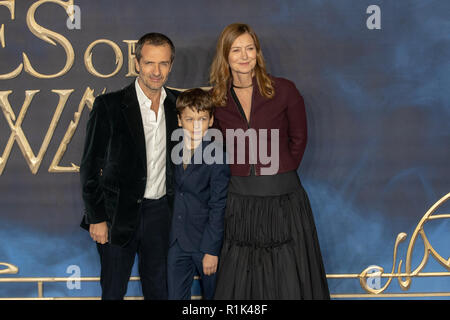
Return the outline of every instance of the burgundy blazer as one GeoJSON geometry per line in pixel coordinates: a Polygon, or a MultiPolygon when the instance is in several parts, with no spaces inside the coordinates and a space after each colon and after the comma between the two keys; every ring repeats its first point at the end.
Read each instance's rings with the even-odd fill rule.
{"type": "Polygon", "coordinates": [[[241,113],[231,94],[231,83],[228,89],[226,106],[215,108],[215,114],[214,127],[221,130],[227,146],[227,152],[229,157],[231,173],[234,176],[250,176],[251,168],[249,157],[249,139],[245,139],[245,161],[238,162],[238,153],[244,150],[238,150],[239,145],[236,137],[231,135],[227,136],[226,129],[242,129],[245,133],[250,128],[256,131],[257,148],[258,152],[251,152],[256,156],[255,175],[261,175],[261,168],[270,167],[270,163],[264,164],[264,154],[275,159],[276,151],[272,155],[271,148],[272,129],[279,129],[278,169],[272,174],[297,170],[303,156],[307,140],[307,127],[304,100],[293,82],[283,78],[271,77],[274,82],[275,96],[271,99],[267,99],[259,93],[256,79],[254,76],[253,81],[252,105],[249,124],[241,113]],[[260,144],[261,140],[267,140],[267,151],[262,152],[263,159],[260,155],[260,144]],[[267,129],[267,136],[259,129],[267,129]]]}

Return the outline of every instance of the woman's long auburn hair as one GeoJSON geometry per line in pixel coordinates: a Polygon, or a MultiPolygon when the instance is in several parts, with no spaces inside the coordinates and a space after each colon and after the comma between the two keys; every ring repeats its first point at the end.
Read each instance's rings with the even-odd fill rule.
{"type": "Polygon", "coordinates": [[[240,35],[247,33],[253,38],[257,53],[255,69],[254,70],[260,94],[267,98],[273,98],[275,93],[272,81],[267,73],[266,68],[259,41],[254,31],[249,25],[241,23],[234,23],[227,26],[222,32],[218,40],[216,48],[216,53],[211,66],[210,73],[210,83],[212,87],[212,99],[215,106],[222,106],[226,105],[226,99],[228,86],[232,79],[228,58],[233,43],[240,35]]]}

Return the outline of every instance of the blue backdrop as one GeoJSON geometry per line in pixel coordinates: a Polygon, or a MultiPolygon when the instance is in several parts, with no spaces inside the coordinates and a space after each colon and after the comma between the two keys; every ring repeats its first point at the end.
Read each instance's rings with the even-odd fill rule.
{"type": "MultiPolygon", "coordinates": [[[[298,172],[311,201],[330,288],[332,294],[365,294],[358,279],[341,275],[359,274],[370,265],[378,265],[391,272],[395,239],[401,231],[407,234],[406,241],[400,244],[396,264],[403,259],[401,273],[405,271],[406,248],[417,225],[427,210],[450,191],[450,106],[448,97],[450,84],[450,2],[442,0],[381,1],[377,0],[207,1],[161,1],[75,0],[80,10],[79,29],[68,29],[64,1],[0,1],[0,39],[4,38],[5,47],[0,47],[0,76],[12,71],[24,61],[25,52],[35,70],[43,74],[57,74],[66,64],[66,54],[60,42],[54,47],[32,33],[26,21],[34,17],[37,24],[64,37],[73,47],[74,63],[68,72],[61,76],[45,79],[34,76],[24,68],[16,77],[0,80],[0,156],[6,164],[0,175],[0,261],[17,265],[19,272],[13,275],[1,275],[0,279],[18,277],[69,277],[72,273],[66,269],[72,265],[78,266],[82,277],[99,276],[99,260],[95,246],[88,234],[78,226],[83,212],[78,172],[49,172],[52,161],[67,131],[87,87],[94,90],[93,96],[124,87],[135,78],[128,76],[128,47],[124,40],[136,40],[145,33],[154,31],[166,34],[174,41],[177,53],[168,85],[177,88],[208,86],[208,76],[217,38],[224,27],[233,22],[249,23],[259,36],[270,73],[293,80],[305,99],[307,114],[309,139],[304,158],[298,172]],[[26,90],[37,90],[20,125],[34,154],[38,154],[59,100],[58,90],[72,89],[36,173],[32,173],[16,139],[7,158],[4,153],[12,132],[8,119],[15,124],[24,103],[26,90]],[[120,47],[124,64],[114,76],[102,78],[87,72],[84,55],[89,45],[99,39],[108,39],[120,47]],[[379,19],[366,9],[371,5],[378,5],[379,19]],[[380,29],[369,29],[366,21],[379,22],[380,29]],[[29,9],[42,2],[32,17],[29,9]],[[8,118],[8,102],[15,116],[8,118]],[[13,10],[3,4],[15,3],[13,10]]],[[[430,244],[446,260],[450,254],[448,218],[428,221],[424,228],[430,244]]],[[[79,165],[89,108],[85,107],[59,166],[79,165]]],[[[100,285],[96,282],[83,282],[80,289],[69,289],[65,282],[44,284],[44,295],[50,297],[79,296],[100,296],[100,285]]],[[[403,292],[449,292],[450,277],[413,277],[410,289],[403,292]]],[[[112,73],[116,67],[114,51],[104,43],[93,49],[92,59],[95,69],[102,74],[112,73]]],[[[0,297],[37,297],[36,283],[0,283],[0,297]]],[[[422,262],[424,244],[419,237],[412,254],[412,271],[422,262]]],[[[448,272],[446,268],[431,257],[422,272],[448,272]]],[[[142,295],[139,282],[130,282],[128,296],[142,295]]],[[[383,293],[402,293],[396,278],[383,293]]],[[[439,213],[450,213],[449,200],[438,209],[439,213]]],[[[136,265],[132,275],[137,275],[136,265]]]]}

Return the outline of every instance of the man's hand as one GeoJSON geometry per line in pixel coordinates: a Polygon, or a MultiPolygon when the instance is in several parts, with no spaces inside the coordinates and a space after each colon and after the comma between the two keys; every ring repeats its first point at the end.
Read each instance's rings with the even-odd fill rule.
{"type": "Polygon", "coordinates": [[[214,274],[217,270],[218,261],[218,257],[213,255],[205,254],[202,261],[203,266],[203,270],[204,274],[209,276],[210,275],[214,274]]]}
{"type": "Polygon", "coordinates": [[[104,244],[108,242],[108,227],[106,221],[95,224],[90,224],[89,232],[93,240],[101,244],[104,244]]]}

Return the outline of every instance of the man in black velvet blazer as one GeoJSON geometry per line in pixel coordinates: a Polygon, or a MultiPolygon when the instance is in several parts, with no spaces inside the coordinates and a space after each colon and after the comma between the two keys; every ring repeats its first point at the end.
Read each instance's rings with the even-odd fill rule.
{"type": "Polygon", "coordinates": [[[171,141],[171,134],[178,126],[175,106],[178,92],[164,87],[173,64],[175,50],[170,38],[158,33],[151,33],[143,36],[136,45],[136,69],[139,74],[135,82],[122,90],[102,95],[96,98],[87,125],[86,137],[80,172],[85,212],[81,226],[88,229],[93,240],[97,242],[101,263],[101,277],[102,299],[124,299],[136,252],[139,259],[139,271],[144,299],[167,299],[167,278],[166,273],[169,231],[174,198],[173,181],[173,165],[170,155],[175,143],[171,141]]]}

